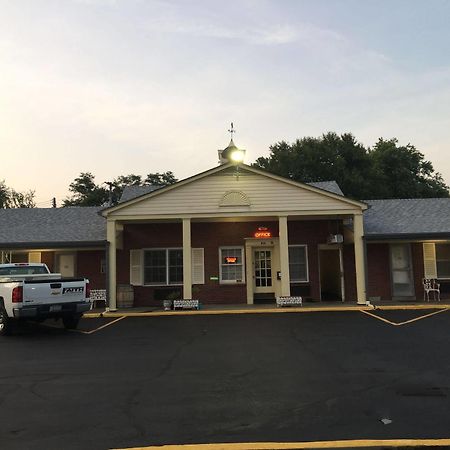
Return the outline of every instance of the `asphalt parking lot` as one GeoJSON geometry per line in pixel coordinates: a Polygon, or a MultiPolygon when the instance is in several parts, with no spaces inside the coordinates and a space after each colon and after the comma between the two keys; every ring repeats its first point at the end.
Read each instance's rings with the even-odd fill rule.
{"type": "Polygon", "coordinates": [[[0,339],[0,449],[24,449],[105,449],[174,444],[229,442],[296,442],[353,439],[450,438],[450,311],[421,311],[372,311],[373,316],[358,311],[276,314],[257,314],[104,319],[83,319],[78,332],[66,332],[57,324],[27,325],[13,336],[0,339]]]}

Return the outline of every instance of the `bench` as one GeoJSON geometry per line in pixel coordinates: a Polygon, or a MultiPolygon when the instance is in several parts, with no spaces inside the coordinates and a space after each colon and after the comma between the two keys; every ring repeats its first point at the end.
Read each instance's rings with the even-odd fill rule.
{"type": "Polygon", "coordinates": [[[104,303],[105,307],[107,302],[106,295],[106,289],[92,289],[90,292],[90,299],[92,303],[92,307],[94,308],[98,306],[97,303],[99,302],[104,303]]]}
{"type": "Polygon", "coordinates": [[[199,310],[200,306],[200,304],[199,300],[174,300],[173,304],[173,308],[174,310],[179,309],[195,309],[199,310]]]}
{"type": "Polygon", "coordinates": [[[300,296],[279,296],[281,297],[277,297],[276,301],[277,307],[294,306],[302,306],[302,297],[300,296]]]}

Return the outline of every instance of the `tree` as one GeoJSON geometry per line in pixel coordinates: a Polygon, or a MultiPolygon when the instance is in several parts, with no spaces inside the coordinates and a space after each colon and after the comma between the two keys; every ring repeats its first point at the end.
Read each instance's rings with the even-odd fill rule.
{"type": "Polygon", "coordinates": [[[72,192],[72,196],[64,200],[63,206],[101,206],[109,203],[116,204],[119,200],[125,187],[128,186],[137,186],[152,185],[160,187],[177,182],[177,180],[171,170],[163,173],[149,173],[143,182],[141,175],[132,174],[119,176],[109,183],[104,183],[109,185],[109,189],[105,187],[100,186],[95,183],[95,176],[89,172],[83,172],[69,185],[69,191],[72,192]]]}
{"type": "Polygon", "coordinates": [[[400,147],[396,139],[386,140],[380,139],[373,149],[367,149],[349,133],[340,135],[330,132],[318,138],[308,137],[296,140],[293,144],[282,141],[271,146],[269,157],[259,157],[253,165],[279,175],[302,182],[335,180],[347,196],[359,199],[432,197],[449,197],[449,191],[440,174],[434,172],[431,162],[424,160],[424,155],[411,145],[400,147]]]}
{"type": "Polygon", "coordinates": [[[15,189],[7,187],[3,179],[0,183],[0,208],[31,208],[35,207],[35,199],[34,201],[35,192],[31,190],[23,192],[16,191],[15,189]]]}
{"type": "Polygon", "coordinates": [[[4,209],[9,207],[9,189],[6,185],[4,180],[0,181],[0,208],[4,209]]]}
{"type": "Polygon", "coordinates": [[[109,199],[109,192],[104,188],[95,184],[95,178],[93,174],[89,172],[83,172],[69,185],[69,190],[72,194],[71,198],[66,198],[63,202],[63,206],[100,206],[107,203],[109,199]]]}
{"type": "Polygon", "coordinates": [[[163,173],[152,173],[148,174],[143,184],[161,187],[173,184],[177,182],[178,181],[175,177],[172,171],[167,171],[163,173]]]}
{"type": "Polygon", "coordinates": [[[112,183],[112,203],[116,204],[120,199],[122,195],[123,191],[126,186],[142,186],[143,184],[142,178],[140,175],[131,174],[124,176],[122,175],[117,177],[112,183]]]}
{"type": "Polygon", "coordinates": [[[373,194],[371,198],[418,198],[441,197],[449,197],[449,191],[440,173],[436,173],[431,162],[424,159],[424,155],[416,149],[413,145],[399,146],[396,138],[387,140],[380,138],[373,148],[369,150],[369,154],[372,164],[373,171],[372,175],[373,182],[373,194]]]}

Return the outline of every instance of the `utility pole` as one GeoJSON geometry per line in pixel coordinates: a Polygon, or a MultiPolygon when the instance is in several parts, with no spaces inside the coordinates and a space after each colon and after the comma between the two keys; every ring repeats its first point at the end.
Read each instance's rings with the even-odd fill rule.
{"type": "Polygon", "coordinates": [[[113,191],[112,191],[115,184],[114,182],[104,182],[109,188],[109,206],[112,206],[113,200],[113,191]]]}

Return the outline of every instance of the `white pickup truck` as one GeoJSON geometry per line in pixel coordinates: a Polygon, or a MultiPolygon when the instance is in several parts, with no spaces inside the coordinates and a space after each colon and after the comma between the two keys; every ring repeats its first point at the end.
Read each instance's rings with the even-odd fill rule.
{"type": "Polygon", "coordinates": [[[48,318],[62,318],[65,328],[76,328],[83,313],[91,309],[89,281],[83,278],[62,278],[61,274],[51,273],[45,264],[37,263],[14,263],[10,264],[0,264],[0,335],[10,334],[13,323],[22,320],[42,321],[48,318]]]}

